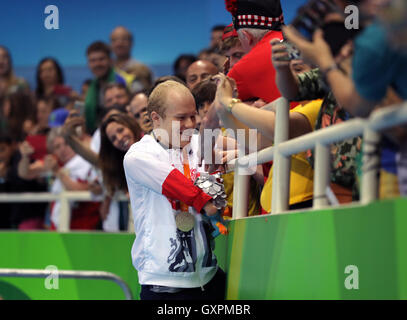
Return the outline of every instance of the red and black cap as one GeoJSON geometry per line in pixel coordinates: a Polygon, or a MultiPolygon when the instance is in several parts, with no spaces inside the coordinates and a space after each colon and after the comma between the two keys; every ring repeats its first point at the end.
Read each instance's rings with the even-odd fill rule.
{"type": "Polygon", "coordinates": [[[233,19],[233,23],[236,30],[240,28],[249,28],[264,29],[280,31],[281,27],[284,23],[284,19],[282,10],[280,0],[225,0],[226,8],[232,15],[233,19]]]}
{"type": "Polygon", "coordinates": [[[233,37],[238,37],[237,31],[235,29],[233,23],[232,23],[225,27],[223,32],[222,39],[223,40],[233,37]]]}

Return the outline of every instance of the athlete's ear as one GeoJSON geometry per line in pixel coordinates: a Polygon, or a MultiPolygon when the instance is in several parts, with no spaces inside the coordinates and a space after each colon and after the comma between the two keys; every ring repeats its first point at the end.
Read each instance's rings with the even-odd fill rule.
{"type": "Polygon", "coordinates": [[[154,128],[155,127],[159,127],[161,123],[162,118],[156,111],[152,111],[150,115],[151,120],[152,120],[154,128]]]}

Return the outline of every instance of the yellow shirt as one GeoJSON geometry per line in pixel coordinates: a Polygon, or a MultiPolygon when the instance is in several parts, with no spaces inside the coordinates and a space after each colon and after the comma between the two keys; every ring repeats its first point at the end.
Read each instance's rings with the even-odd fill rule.
{"type": "MultiPolygon", "coordinates": [[[[306,201],[312,199],[313,195],[313,170],[306,158],[306,152],[302,152],[291,157],[290,186],[290,190],[289,203],[290,205],[306,201]]],[[[319,111],[322,104],[322,100],[314,100],[305,105],[300,105],[289,111],[303,114],[308,120],[311,126],[312,130],[314,130],[319,111]]],[[[272,190],[272,167],[268,178],[263,188],[261,196],[261,204],[264,210],[271,212],[272,190]]]]}
{"type": "MultiPolygon", "coordinates": [[[[260,212],[260,205],[259,201],[260,195],[260,187],[252,176],[250,179],[248,205],[248,216],[258,215],[260,212]]],[[[233,196],[234,176],[234,172],[230,172],[222,176],[224,183],[225,192],[227,196],[226,201],[227,199],[227,205],[231,208],[233,208],[233,196]]]]}

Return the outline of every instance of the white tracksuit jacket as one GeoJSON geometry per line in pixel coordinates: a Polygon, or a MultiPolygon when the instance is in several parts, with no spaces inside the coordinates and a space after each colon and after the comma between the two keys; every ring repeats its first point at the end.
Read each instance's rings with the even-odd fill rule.
{"type": "MultiPolygon", "coordinates": [[[[206,194],[183,175],[182,154],[180,150],[170,149],[165,149],[150,135],[145,135],[140,141],[132,145],[124,157],[124,168],[129,191],[136,236],[132,249],[132,256],[133,264],[138,271],[139,282],[143,285],[157,285],[182,288],[190,288],[202,286],[209,282],[217,271],[217,263],[216,258],[212,251],[213,241],[210,237],[210,223],[199,213],[211,197],[206,194]],[[182,232],[176,228],[175,220],[176,206],[176,199],[190,205],[190,211],[195,217],[195,228],[188,232],[182,232]]],[[[192,149],[188,156],[192,180],[196,176],[197,168],[196,153],[192,149]]]]}

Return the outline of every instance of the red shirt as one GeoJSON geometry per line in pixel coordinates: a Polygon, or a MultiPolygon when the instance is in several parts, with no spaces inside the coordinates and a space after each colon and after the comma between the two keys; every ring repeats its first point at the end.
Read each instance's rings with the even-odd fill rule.
{"type": "Polygon", "coordinates": [[[270,31],[253,47],[251,51],[242,58],[230,71],[227,75],[236,81],[239,97],[243,101],[255,98],[260,98],[268,103],[282,96],[279,91],[275,82],[275,70],[271,60],[271,48],[270,41],[274,38],[283,39],[282,31],[270,31]]]}
{"type": "Polygon", "coordinates": [[[48,152],[47,149],[47,142],[46,144],[47,135],[45,134],[38,134],[34,135],[29,135],[26,137],[26,141],[34,148],[34,152],[31,156],[32,159],[37,160],[42,160],[48,152]]]}

